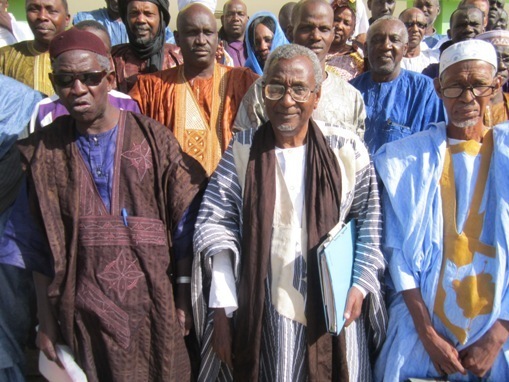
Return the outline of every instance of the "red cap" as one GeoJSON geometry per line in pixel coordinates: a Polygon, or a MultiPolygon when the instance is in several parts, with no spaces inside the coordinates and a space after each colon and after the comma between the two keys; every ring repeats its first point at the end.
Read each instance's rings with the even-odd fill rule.
{"type": "Polygon", "coordinates": [[[72,50],[85,50],[93,52],[103,56],[108,57],[108,52],[102,40],[94,34],[90,32],[73,27],[54,37],[50,44],[49,50],[50,58],[53,59],[57,57],[64,52],[72,50]]]}

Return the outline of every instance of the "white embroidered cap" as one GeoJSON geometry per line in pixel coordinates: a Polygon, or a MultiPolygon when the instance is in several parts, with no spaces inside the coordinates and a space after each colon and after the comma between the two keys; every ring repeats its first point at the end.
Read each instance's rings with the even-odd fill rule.
{"type": "Polygon", "coordinates": [[[178,0],[178,11],[180,12],[183,8],[192,3],[200,3],[204,5],[211,10],[212,13],[214,13],[216,9],[217,5],[217,0],[178,0]]]}
{"type": "Polygon", "coordinates": [[[476,39],[486,41],[491,43],[495,46],[509,46],[509,31],[507,30],[493,30],[491,31],[485,32],[480,34],[476,36],[476,39]]]}
{"type": "Polygon", "coordinates": [[[471,60],[480,60],[493,65],[496,69],[498,64],[496,52],[492,44],[481,40],[473,39],[456,43],[447,48],[440,56],[439,73],[441,75],[445,69],[454,64],[462,61],[471,60]]]}

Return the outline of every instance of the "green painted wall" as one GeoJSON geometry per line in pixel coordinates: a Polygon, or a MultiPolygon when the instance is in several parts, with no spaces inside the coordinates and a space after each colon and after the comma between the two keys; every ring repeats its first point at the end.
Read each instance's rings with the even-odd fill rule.
{"type": "Polygon", "coordinates": [[[17,20],[26,20],[25,9],[25,0],[10,0],[9,2],[9,6],[8,11],[14,15],[17,20]]]}
{"type": "Polygon", "coordinates": [[[449,24],[450,16],[459,5],[460,1],[454,0],[450,0],[446,1],[441,1],[441,14],[437,17],[437,21],[435,22],[435,26],[440,34],[447,34],[447,30],[449,29],[449,24]],[[440,28],[438,30],[437,26],[440,28]]]}

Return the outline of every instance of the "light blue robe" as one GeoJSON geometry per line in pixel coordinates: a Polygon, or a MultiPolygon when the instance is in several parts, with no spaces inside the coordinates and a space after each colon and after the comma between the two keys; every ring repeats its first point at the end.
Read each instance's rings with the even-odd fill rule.
{"type": "Polygon", "coordinates": [[[377,82],[373,81],[371,72],[366,72],[349,81],[362,95],[366,109],[366,114],[364,139],[369,152],[372,156],[383,144],[397,140],[426,129],[432,123],[444,121],[445,117],[442,102],[437,96],[431,79],[419,73],[401,69],[399,75],[390,82],[377,82]]]}
{"type": "MultiPolygon", "coordinates": [[[[0,381],[19,382],[24,381],[23,373],[25,360],[24,355],[24,345],[27,341],[30,324],[30,307],[29,303],[33,289],[31,272],[19,268],[17,263],[19,250],[13,239],[5,234],[5,227],[9,220],[16,199],[8,208],[0,213],[0,381]]],[[[3,162],[19,137],[24,134],[34,107],[43,98],[40,93],[9,77],[0,74],[0,139],[0,172],[1,176],[0,183],[2,189],[9,189],[11,184],[18,181],[16,176],[8,177],[13,162],[3,162]]],[[[23,224],[24,234],[21,239],[25,240],[30,231],[27,224],[23,224]]],[[[26,192],[23,182],[19,194],[26,192]]],[[[28,207],[27,203],[21,207],[28,207]]]]}
{"type": "MultiPolygon", "coordinates": [[[[0,94],[0,169],[5,155],[11,150],[17,139],[27,136],[27,126],[36,104],[43,98],[42,94],[23,84],[7,76],[0,74],[0,87],[2,90],[0,94]]],[[[10,208],[0,214],[0,238],[2,237],[6,222],[10,214],[10,208]]],[[[1,174],[5,179],[6,173],[1,174]]],[[[2,183],[0,180],[0,185],[5,186],[2,183]]]]}
{"type": "MultiPolygon", "coordinates": [[[[430,129],[382,147],[374,158],[375,166],[385,187],[383,198],[385,229],[385,245],[388,254],[389,268],[396,292],[389,308],[389,325],[387,338],[375,367],[375,379],[379,381],[397,381],[412,377],[439,377],[417,334],[413,321],[400,292],[404,290],[419,288],[436,330],[450,340],[460,351],[477,341],[498,319],[509,320],[509,273],[507,261],[509,222],[509,178],[506,173],[509,168],[509,123],[494,127],[494,148],[482,208],[487,209],[481,239],[496,248],[496,265],[491,273],[495,283],[495,298],[492,313],[480,317],[484,324],[473,328],[466,343],[462,346],[443,325],[433,311],[442,262],[443,236],[442,202],[440,190],[440,180],[443,170],[446,142],[445,123],[431,125],[430,129]]],[[[495,382],[509,379],[509,345],[507,341],[487,377],[495,382]]],[[[457,374],[447,376],[449,380],[476,380],[472,374],[464,376],[457,374]]],[[[459,207],[466,204],[459,199],[459,207]]],[[[457,168],[456,180],[461,169],[457,168]]],[[[455,169],[457,160],[453,159],[455,169]]]]}

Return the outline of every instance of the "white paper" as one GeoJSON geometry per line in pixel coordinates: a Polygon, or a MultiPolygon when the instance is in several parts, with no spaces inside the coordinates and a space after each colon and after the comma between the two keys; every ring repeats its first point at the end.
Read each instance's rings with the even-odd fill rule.
{"type": "Polygon", "coordinates": [[[39,370],[43,376],[51,382],[87,382],[87,378],[85,374],[82,370],[76,363],[69,347],[61,344],[56,344],[56,349],[57,355],[64,367],[62,370],[55,362],[49,360],[41,350],[39,357],[39,370]]]}

